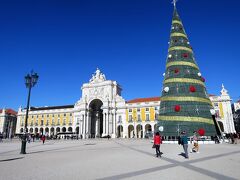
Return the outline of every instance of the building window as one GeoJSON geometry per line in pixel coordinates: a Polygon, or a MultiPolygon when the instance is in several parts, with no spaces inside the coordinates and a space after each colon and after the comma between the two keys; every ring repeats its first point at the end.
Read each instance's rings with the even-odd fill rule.
{"type": "Polygon", "coordinates": [[[57,125],[60,125],[60,119],[58,119],[58,121],[57,125]]]}
{"type": "Polygon", "coordinates": [[[63,120],[63,125],[66,125],[66,119],[63,120]]]}
{"type": "Polygon", "coordinates": [[[138,116],[138,121],[141,121],[141,117],[139,113],[138,116]]]}
{"type": "Polygon", "coordinates": [[[56,124],[55,123],[54,119],[52,119],[52,125],[56,124]]]}
{"type": "Polygon", "coordinates": [[[133,112],[132,111],[132,109],[129,109],[129,113],[133,112]]]}
{"type": "Polygon", "coordinates": [[[146,112],[149,112],[149,108],[146,108],[146,112]]]}
{"type": "Polygon", "coordinates": [[[137,112],[140,112],[140,108],[137,108],[137,112]]]}
{"type": "Polygon", "coordinates": [[[217,107],[218,107],[218,103],[214,103],[214,106],[217,107]]]}
{"type": "Polygon", "coordinates": [[[46,125],[47,127],[49,124],[49,120],[47,120],[46,125]]]}
{"type": "Polygon", "coordinates": [[[64,114],[64,118],[66,115],[67,114],[64,114]]]}
{"type": "Polygon", "coordinates": [[[159,114],[155,113],[155,120],[158,120],[158,115],[159,114]]]}
{"type": "Polygon", "coordinates": [[[149,114],[146,114],[146,121],[147,121],[151,120],[149,118],[149,114]]]}
{"type": "Polygon", "coordinates": [[[129,121],[132,121],[132,115],[129,115],[129,121]]]}
{"type": "Polygon", "coordinates": [[[72,116],[72,113],[70,113],[70,116],[72,116]]]}
{"type": "Polygon", "coordinates": [[[122,116],[119,116],[118,119],[118,123],[122,123],[122,116]]]}
{"type": "Polygon", "coordinates": [[[215,114],[216,118],[220,118],[220,115],[219,110],[215,110],[215,114]]]}
{"type": "Polygon", "coordinates": [[[72,125],[72,119],[70,117],[69,121],[69,125],[72,125]]]}
{"type": "Polygon", "coordinates": [[[43,120],[41,120],[41,126],[43,126],[43,120]]]}

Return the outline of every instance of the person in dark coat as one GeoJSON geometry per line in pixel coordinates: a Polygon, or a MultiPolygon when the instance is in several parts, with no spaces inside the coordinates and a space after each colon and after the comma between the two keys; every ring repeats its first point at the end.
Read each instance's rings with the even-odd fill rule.
{"type": "Polygon", "coordinates": [[[3,136],[3,135],[0,131],[0,142],[2,142],[3,136]]]}
{"type": "Polygon", "coordinates": [[[188,159],[189,158],[188,153],[188,141],[186,133],[186,131],[184,131],[180,134],[182,134],[181,139],[181,140],[185,154],[185,158],[188,159]]]}
{"type": "Polygon", "coordinates": [[[161,158],[160,145],[161,143],[162,145],[162,140],[160,135],[159,132],[156,132],[155,136],[154,137],[154,143],[156,150],[156,157],[160,156],[161,158]]]}

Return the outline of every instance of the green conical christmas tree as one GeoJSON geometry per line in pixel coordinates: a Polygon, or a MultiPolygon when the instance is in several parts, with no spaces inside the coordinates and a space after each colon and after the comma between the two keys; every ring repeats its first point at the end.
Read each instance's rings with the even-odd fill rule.
{"type": "Polygon", "coordinates": [[[216,132],[210,109],[212,109],[212,104],[206,92],[205,81],[200,72],[198,66],[195,61],[193,51],[186,34],[181,20],[176,9],[176,1],[174,1],[174,9],[168,53],[166,65],[166,71],[164,74],[163,90],[162,92],[158,125],[157,123],[157,128],[161,130],[163,135],[168,136],[177,136],[182,131],[187,131],[190,135],[194,131],[206,132],[204,134],[208,136],[215,135],[216,132]]]}

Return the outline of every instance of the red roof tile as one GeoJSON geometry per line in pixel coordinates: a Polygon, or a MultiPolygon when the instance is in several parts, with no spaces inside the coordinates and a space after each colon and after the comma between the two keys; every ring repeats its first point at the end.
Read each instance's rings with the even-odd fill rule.
{"type": "MultiPolygon", "coordinates": [[[[6,109],[5,112],[7,114],[17,115],[17,112],[11,109],[6,109]]],[[[0,109],[0,113],[2,113],[2,109],[0,109]]]]}
{"type": "Polygon", "coordinates": [[[156,101],[160,101],[160,97],[150,97],[148,98],[139,98],[127,101],[127,103],[134,103],[149,102],[156,101]]]}
{"type": "Polygon", "coordinates": [[[215,96],[217,95],[209,94],[209,97],[215,96]]]}

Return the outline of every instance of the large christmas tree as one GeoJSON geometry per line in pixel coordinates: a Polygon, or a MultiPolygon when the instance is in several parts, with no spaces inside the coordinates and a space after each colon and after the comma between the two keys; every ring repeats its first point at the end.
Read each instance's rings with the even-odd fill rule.
{"type": "Polygon", "coordinates": [[[176,136],[182,131],[187,131],[190,135],[194,131],[199,131],[203,134],[210,136],[216,134],[214,123],[210,111],[213,107],[206,91],[205,80],[202,76],[194,57],[193,51],[176,8],[176,1],[174,0],[174,9],[168,53],[166,64],[166,71],[164,74],[163,90],[162,92],[158,124],[157,127],[165,136],[176,136]]]}

